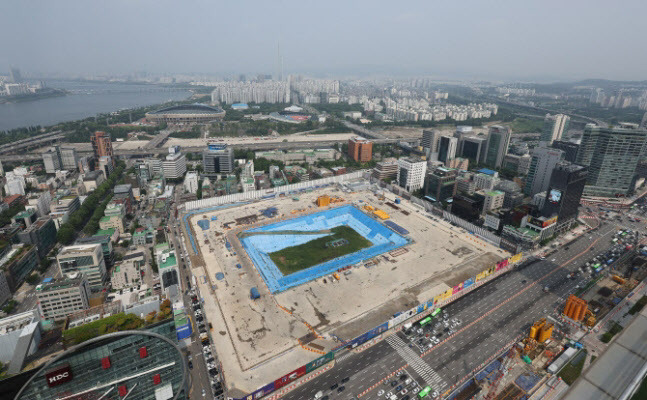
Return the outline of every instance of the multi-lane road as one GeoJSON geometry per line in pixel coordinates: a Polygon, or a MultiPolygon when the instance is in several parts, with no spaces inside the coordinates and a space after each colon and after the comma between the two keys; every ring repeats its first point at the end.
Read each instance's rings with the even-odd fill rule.
{"type": "MultiPolygon", "coordinates": [[[[393,391],[390,383],[394,378],[386,379],[388,375],[401,368],[421,386],[430,386],[441,393],[447,390],[473,372],[475,368],[492,356],[521,334],[525,334],[533,322],[552,313],[556,307],[586,279],[579,274],[574,280],[567,276],[594,255],[608,248],[616,228],[616,224],[606,223],[602,227],[579,238],[564,248],[559,249],[544,260],[538,260],[523,268],[514,270],[477,289],[444,308],[450,318],[456,318],[462,321],[451,338],[445,334],[440,343],[421,353],[417,337],[407,337],[401,332],[394,334],[360,353],[349,352],[337,355],[336,365],[329,371],[297,388],[283,397],[288,400],[309,399],[322,389],[329,398],[348,399],[356,398],[383,399],[382,391],[393,391]],[[345,390],[340,393],[329,388],[347,377],[348,381],[343,384],[345,390]]],[[[398,400],[405,395],[397,395],[398,400]]]]}

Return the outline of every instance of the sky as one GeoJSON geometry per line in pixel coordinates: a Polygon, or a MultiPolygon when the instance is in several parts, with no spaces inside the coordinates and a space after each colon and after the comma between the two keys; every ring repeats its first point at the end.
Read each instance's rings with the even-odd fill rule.
{"type": "Polygon", "coordinates": [[[0,73],[16,65],[26,74],[126,74],[143,71],[155,73],[194,73],[216,75],[276,73],[279,42],[285,72],[316,76],[357,77],[386,76],[426,76],[442,79],[478,79],[512,81],[565,81],[592,78],[619,80],[647,80],[647,24],[643,21],[647,11],[646,0],[390,0],[328,0],[324,1],[242,0],[237,1],[197,0],[21,0],[4,2],[0,16],[0,73]]]}

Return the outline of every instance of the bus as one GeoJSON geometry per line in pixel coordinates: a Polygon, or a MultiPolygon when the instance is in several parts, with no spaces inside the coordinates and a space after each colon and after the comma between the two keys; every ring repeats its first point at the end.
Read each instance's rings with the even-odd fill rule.
{"type": "Polygon", "coordinates": [[[420,326],[424,326],[430,322],[432,321],[432,317],[430,316],[427,317],[420,321],[420,326]]]}
{"type": "Polygon", "coordinates": [[[421,399],[427,396],[431,391],[432,390],[430,386],[427,386],[418,393],[418,397],[421,399]]]}
{"type": "Polygon", "coordinates": [[[434,317],[437,315],[441,312],[441,308],[438,308],[432,312],[431,316],[434,317]]]}

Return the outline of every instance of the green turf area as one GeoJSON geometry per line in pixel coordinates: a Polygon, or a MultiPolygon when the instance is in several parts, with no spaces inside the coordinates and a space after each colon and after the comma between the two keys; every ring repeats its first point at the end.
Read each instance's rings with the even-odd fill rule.
{"type": "MultiPolygon", "coordinates": [[[[586,357],[586,354],[583,354],[580,358],[575,364],[569,363],[565,366],[561,370],[558,375],[562,378],[562,380],[570,386],[580,375],[582,371],[586,357]]],[[[583,351],[586,353],[586,350],[583,351]]]]}
{"type": "Polygon", "coordinates": [[[283,274],[287,275],[322,263],[359,250],[370,247],[373,244],[350,227],[342,225],[331,229],[332,234],[295,246],[285,248],[276,252],[270,253],[269,256],[283,274]],[[326,244],[338,239],[345,239],[347,243],[337,247],[326,246],[326,244]]]}

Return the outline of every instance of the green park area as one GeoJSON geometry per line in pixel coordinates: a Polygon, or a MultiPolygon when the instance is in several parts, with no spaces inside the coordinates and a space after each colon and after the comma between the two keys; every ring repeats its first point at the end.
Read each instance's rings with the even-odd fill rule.
{"type": "Polygon", "coordinates": [[[300,245],[288,247],[278,251],[269,254],[270,257],[284,275],[288,275],[303,269],[305,269],[359,250],[370,247],[372,243],[348,226],[339,226],[331,229],[332,234],[306,242],[300,245]]]}

